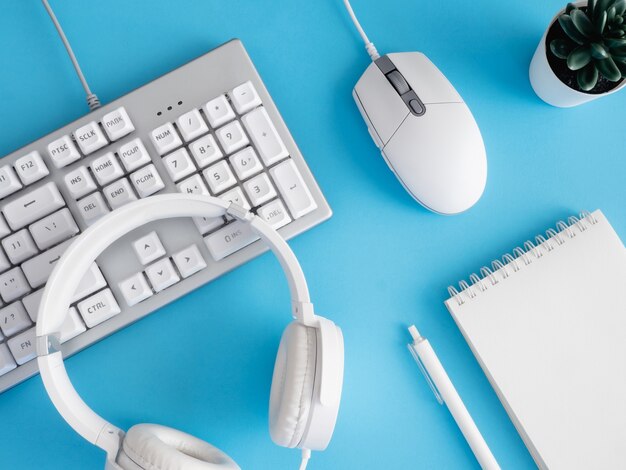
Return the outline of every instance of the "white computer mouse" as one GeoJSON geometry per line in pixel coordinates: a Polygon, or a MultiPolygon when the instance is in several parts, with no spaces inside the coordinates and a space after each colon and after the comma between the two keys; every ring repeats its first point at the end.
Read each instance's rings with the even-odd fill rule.
{"type": "Polygon", "coordinates": [[[479,200],[485,188],[487,175],[487,164],[485,147],[479,128],[471,112],[458,93],[442,73],[424,54],[416,52],[388,54],[378,58],[369,66],[354,88],[353,95],[372,137],[392,171],[412,197],[429,210],[443,214],[456,214],[467,210],[479,200]]]}

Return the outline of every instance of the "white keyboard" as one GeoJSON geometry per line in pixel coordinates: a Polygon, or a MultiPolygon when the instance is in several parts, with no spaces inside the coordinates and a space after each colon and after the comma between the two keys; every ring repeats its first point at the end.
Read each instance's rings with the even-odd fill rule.
{"type": "MultiPolygon", "coordinates": [[[[210,194],[252,209],[289,239],[328,218],[332,213],[240,41],[233,40],[201,57],[9,155],[0,160],[0,392],[37,373],[34,333],[39,303],[46,282],[56,262],[76,236],[105,214],[134,200],[165,192],[210,194]]],[[[266,249],[247,225],[234,220],[201,218],[159,221],[133,231],[108,249],[93,265],[77,289],[61,334],[63,354],[70,355],[260,254],[266,249]]]]}

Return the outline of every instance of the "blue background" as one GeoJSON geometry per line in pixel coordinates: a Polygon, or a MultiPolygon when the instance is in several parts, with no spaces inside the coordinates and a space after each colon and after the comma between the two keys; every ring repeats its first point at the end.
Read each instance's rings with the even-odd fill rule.
{"type": "MultiPolygon", "coordinates": [[[[406,194],[380,157],[352,100],[351,90],[369,60],[339,0],[207,1],[110,0],[106,2],[58,0],[52,2],[92,86],[104,103],[116,98],[234,37],[242,39],[335,212],[332,219],[291,242],[305,270],[317,309],[344,328],[346,361],[343,401],[333,441],[325,453],[314,453],[310,468],[477,468],[476,461],[447,410],[438,405],[405,347],[406,325],[414,322],[431,341],[495,455],[504,468],[533,468],[533,461],[444,306],[448,286],[578,210],[602,208],[622,238],[626,240],[624,129],[625,92],[568,111],[549,107],[534,96],[527,77],[529,61],[547,24],[565,2],[551,1],[520,4],[495,0],[434,2],[398,0],[353,0],[361,21],[381,52],[422,50],[442,69],[468,103],[482,130],[490,161],[487,190],[477,206],[461,216],[443,217],[425,211],[406,194]]],[[[115,424],[126,428],[138,422],[157,422],[184,429],[222,447],[245,468],[297,468],[299,453],[273,446],[267,428],[267,407],[271,374],[279,337],[289,318],[287,291],[275,260],[267,254],[68,360],[69,373],[86,401],[115,424]]],[[[83,93],[52,26],[38,1],[4,0],[0,24],[2,71],[0,75],[0,155],[6,154],[86,113],[83,93]]],[[[0,467],[28,469],[103,468],[104,454],[81,440],[59,417],[48,401],[38,377],[0,395],[0,467]]]]}

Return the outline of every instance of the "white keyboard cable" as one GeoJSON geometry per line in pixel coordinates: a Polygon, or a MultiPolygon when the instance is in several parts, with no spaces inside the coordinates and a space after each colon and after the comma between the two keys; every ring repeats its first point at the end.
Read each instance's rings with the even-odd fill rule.
{"type": "Polygon", "coordinates": [[[299,470],[306,470],[307,465],[311,455],[311,453],[310,449],[302,449],[302,458],[299,470]]]}
{"type": "Polygon", "coordinates": [[[380,56],[374,44],[370,41],[368,37],[357,18],[352,8],[349,0],[344,0],[344,4],[354,24],[365,44],[365,47],[372,60],[373,61],[377,60],[380,56]]]}
{"type": "Polygon", "coordinates": [[[101,106],[100,102],[96,94],[92,93],[69,42],[56,16],[48,2],[48,0],[41,0],[48,13],[59,35],[70,58],[83,87],[87,95],[87,101],[90,111],[97,109],[101,106]]]}

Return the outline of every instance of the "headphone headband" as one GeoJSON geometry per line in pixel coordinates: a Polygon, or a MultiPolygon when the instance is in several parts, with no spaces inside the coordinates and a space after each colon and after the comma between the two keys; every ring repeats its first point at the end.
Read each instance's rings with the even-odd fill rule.
{"type": "Polygon", "coordinates": [[[178,194],[168,194],[155,196],[131,203],[108,214],[80,235],[65,252],[55,267],[45,287],[39,310],[36,328],[39,369],[45,386],[55,406],[62,416],[82,437],[106,451],[109,455],[116,454],[123,431],[109,423],[88,407],[75,390],[67,374],[58,342],[58,336],[76,288],[89,267],[104,250],[121,237],[142,225],[161,219],[183,217],[219,217],[227,214],[250,224],[251,228],[265,241],[278,259],[288,281],[292,302],[292,316],[306,326],[316,326],[316,321],[303,272],[293,252],[283,238],[261,218],[235,204],[209,196],[178,194]]]}

